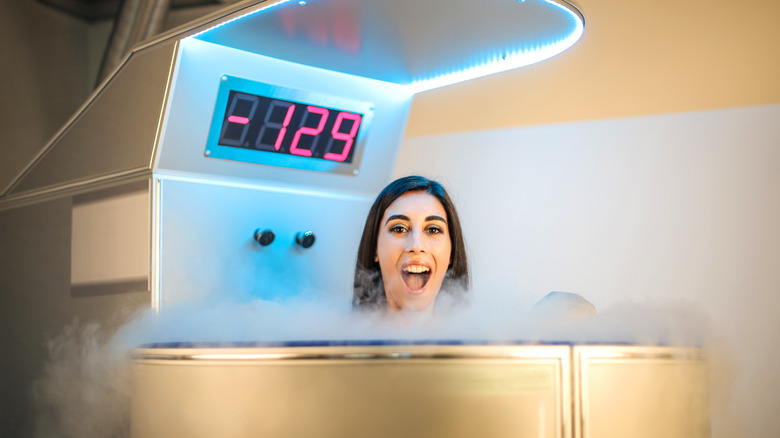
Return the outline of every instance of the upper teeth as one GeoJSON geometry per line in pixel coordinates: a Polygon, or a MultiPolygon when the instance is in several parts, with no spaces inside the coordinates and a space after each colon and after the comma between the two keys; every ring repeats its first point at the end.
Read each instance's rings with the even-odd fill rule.
{"type": "Polygon", "coordinates": [[[425,266],[416,265],[412,265],[404,268],[404,271],[411,273],[418,273],[427,272],[431,269],[425,266]]]}

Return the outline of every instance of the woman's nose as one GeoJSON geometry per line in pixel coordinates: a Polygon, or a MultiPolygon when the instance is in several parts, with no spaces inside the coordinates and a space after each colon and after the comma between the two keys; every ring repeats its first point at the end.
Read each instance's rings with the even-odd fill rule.
{"type": "Polygon", "coordinates": [[[407,251],[413,253],[421,253],[426,251],[425,246],[423,240],[423,236],[422,232],[418,231],[414,231],[409,234],[409,240],[407,248],[407,251]]]}

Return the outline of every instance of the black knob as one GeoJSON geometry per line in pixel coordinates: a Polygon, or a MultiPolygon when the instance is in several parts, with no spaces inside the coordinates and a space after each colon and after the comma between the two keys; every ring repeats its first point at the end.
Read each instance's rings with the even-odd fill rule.
{"type": "Polygon", "coordinates": [[[261,246],[265,246],[269,245],[273,242],[275,238],[275,234],[270,230],[265,230],[257,229],[254,233],[254,238],[261,246]]]}
{"type": "Polygon", "coordinates": [[[315,234],[311,231],[307,231],[305,232],[298,232],[295,237],[295,242],[299,245],[304,249],[309,248],[314,244],[315,240],[315,234]]]}

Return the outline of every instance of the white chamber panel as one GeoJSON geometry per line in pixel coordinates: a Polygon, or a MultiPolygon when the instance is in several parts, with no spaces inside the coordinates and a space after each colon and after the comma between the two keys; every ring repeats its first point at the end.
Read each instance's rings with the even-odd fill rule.
{"type": "Polygon", "coordinates": [[[161,273],[160,292],[162,305],[190,300],[249,300],[257,298],[269,299],[302,295],[319,299],[335,299],[349,306],[358,244],[367,212],[374,199],[368,198],[245,186],[238,186],[189,180],[166,179],[162,181],[161,209],[161,273]],[[255,229],[268,229],[274,231],[275,239],[269,246],[260,246],[254,239],[255,229]],[[295,243],[296,233],[310,231],[315,234],[315,244],[306,250],[295,243]]]}

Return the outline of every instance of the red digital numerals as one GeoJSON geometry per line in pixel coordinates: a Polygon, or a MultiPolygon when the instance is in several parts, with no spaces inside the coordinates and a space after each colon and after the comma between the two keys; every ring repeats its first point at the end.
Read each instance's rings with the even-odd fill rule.
{"type": "Polygon", "coordinates": [[[278,100],[232,91],[218,144],[237,147],[248,147],[252,146],[256,149],[286,153],[298,156],[321,158],[333,161],[342,162],[346,161],[353,146],[363,117],[358,114],[310,105],[297,104],[289,101],[278,100]],[[255,139],[247,138],[251,125],[261,101],[267,104],[265,113],[255,139]],[[294,120],[296,125],[294,132],[290,132],[289,126],[294,120]],[[322,141],[326,141],[325,148],[320,147],[322,141]],[[329,131],[324,132],[327,127],[331,127],[329,131]]]}
{"type": "Polygon", "coordinates": [[[340,112],[337,117],[333,127],[327,148],[328,152],[324,154],[323,158],[335,161],[344,161],[347,157],[352,146],[360,125],[361,120],[361,116],[357,114],[344,112],[340,112]],[[341,153],[329,152],[335,140],[341,140],[345,141],[345,145],[344,145],[341,153]],[[345,133],[339,132],[345,119],[353,122],[349,132],[345,133]]]}

